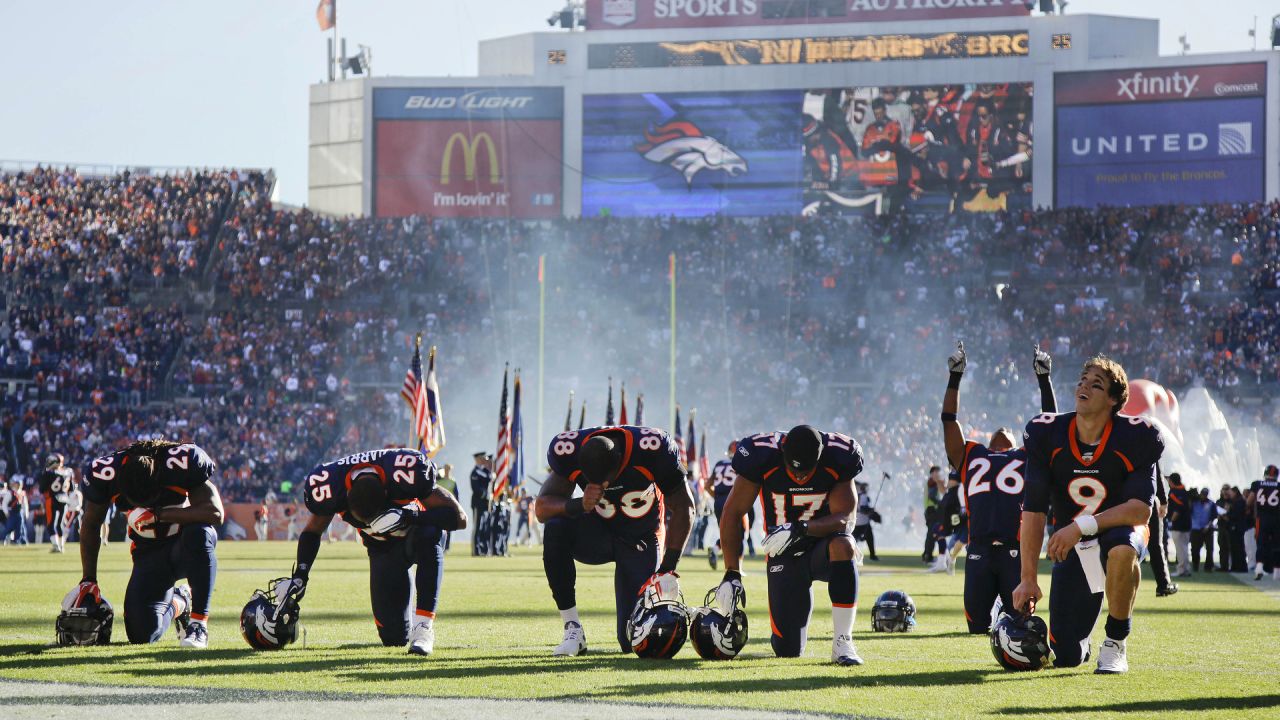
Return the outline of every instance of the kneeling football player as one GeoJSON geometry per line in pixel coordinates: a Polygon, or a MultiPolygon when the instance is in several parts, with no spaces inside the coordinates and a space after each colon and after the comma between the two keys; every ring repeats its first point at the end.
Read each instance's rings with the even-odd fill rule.
{"type": "Polygon", "coordinates": [[[1120,363],[1102,355],[1086,361],[1076,388],[1076,412],[1040,415],[1028,422],[1024,436],[1027,459],[1026,486],[1021,524],[1021,581],[1012,596],[1015,607],[1033,613],[1042,594],[1038,584],[1038,558],[1048,513],[1052,510],[1055,530],[1046,548],[1053,565],[1050,597],[1049,638],[1056,667],[1075,667],[1087,661],[1091,653],[1091,638],[1105,594],[1108,615],[1095,673],[1112,674],[1128,672],[1126,648],[1140,576],[1140,562],[1147,550],[1148,524],[1155,498],[1157,466],[1165,446],[1158,431],[1147,419],[1119,414],[1129,399],[1128,377],[1120,363]]]}
{"type": "Polygon", "coordinates": [[[811,584],[815,580],[827,581],[832,610],[834,631],[832,661],[840,665],[862,665],[851,637],[856,615],[858,582],[851,528],[858,501],[851,482],[863,469],[862,451],[856,440],[838,433],[823,433],[805,424],[787,431],[758,434],[740,440],[732,465],[738,476],[724,508],[720,529],[726,574],[716,593],[720,613],[730,615],[739,601],[746,605],[740,570],[742,538],[739,518],[747,511],[758,494],[761,498],[767,535],[761,545],[766,553],[768,593],[772,648],[778,657],[798,657],[804,652],[812,606],[811,584]]]}
{"type": "Polygon", "coordinates": [[[411,654],[430,655],[434,648],[434,621],[443,571],[445,532],[466,528],[466,517],[455,496],[437,485],[438,467],[419,451],[402,448],[365,451],[314,467],[304,486],[305,504],[312,515],[298,538],[297,559],[293,577],[274,588],[280,603],[300,600],[319,550],[322,536],[337,513],[358,531],[368,555],[370,567],[370,591],[374,620],[383,646],[408,646],[411,654]],[[416,608],[412,608],[415,619],[411,627],[409,570],[415,564],[416,608]]]}
{"type": "Polygon", "coordinates": [[[623,653],[633,649],[625,627],[646,583],[657,583],[667,597],[679,593],[675,571],[693,522],[693,502],[678,449],[666,433],[650,427],[624,426],[593,428],[561,433],[551,440],[547,456],[551,472],[535,503],[537,521],[545,523],[543,560],[544,569],[565,629],[563,642],[552,651],[555,656],[575,656],[587,650],[576,601],[576,561],[591,565],[615,563],[614,579],[617,640],[623,653]],[[667,502],[673,511],[662,551],[659,530],[667,502]],[[572,497],[575,485],[583,490],[582,497],[572,497]]]}
{"type": "Polygon", "coordinates": [[[124,617],[129,643],[156,643],[172,623],[176,623],[182,648],[207,648],[207,620],[216,572],[216,528],[223,520],[223,504],[212,479],[217,466],[199,446],[159,440],[138,441],[121,451],[95,459],[85,472],[83,484],[84,508],[80,540],[83,581],[64,599],[64,611],[88,595],[101,596],[96,582],[101,528],[109,506],[128,514],[133,567],[124,598],[124,617]],[[175,587],[175,581],[185,578],[188,582],[175,587]]]}

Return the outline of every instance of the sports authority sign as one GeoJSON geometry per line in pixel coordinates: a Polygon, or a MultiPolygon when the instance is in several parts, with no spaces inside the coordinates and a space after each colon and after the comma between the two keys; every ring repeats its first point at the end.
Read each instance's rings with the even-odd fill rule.
{"type": "Polygon", "coordinates": [[[1265,94],[1266,63],[1184,66],[1064,73],[1055,74],[1055,105],[1125,104],[1129,103],[1221,98],[1260,97],[1265,94]]]}
{"type": "Polygon", "coordinates": [[[560,216],[562,180],[562,127],[563,101],[561,88],[379,88],[374,92],[374,211],[379,218],[420,214],[437,217],[488,217],[543,218],[560,216]]]}
{"type": "Polygon", "coordinates": [[[1026,0],[586,0],[588,30],[703,28],[799,24],[846,23],[999,17],[1024,17],[1030,15],[1026,0]]]}

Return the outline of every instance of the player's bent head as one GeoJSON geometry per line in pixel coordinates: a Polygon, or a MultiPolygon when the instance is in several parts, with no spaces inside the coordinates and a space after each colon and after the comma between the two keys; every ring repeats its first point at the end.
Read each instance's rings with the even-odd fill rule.
{"type": "Polygon", "coordinates": [[[1266,467],[1263,475],[1265,480],[1275,480],[1280,478],[1280,468],[1273,464],[1266,467]]]}
{"type": "Polygon", "coordinates": [[[158,461],[157,457],[163,450],[176,447],[177,443],[161,440],[146,440],[135,442],[126,448],[118,476],[121,484],[121,491],[132,504],[138,507],[148,507],[156,502],[162,490],[160,479],[156,472],[158,461]]]}
{"type": "Polygon", "coordinates": [[[1001,427],[995,431],[991,437],[988,447],[992,452],[1001,452],[1014,448],[1016,443],[1012,430],[1007,427],[1001,427]]]}
{"type": "Polygon", "coordinates": [[[1129,399],[1129,383],[1126,371],[1119,363],[1103,354],[1099,354],[1086,361],[1082,369],[1082,379],[1092,371],[1101,374],[1107,381],[1106,391],[1112,405],[1112,414],[1118,413],[1127,403],[1129,399]]]}
{"type": "Polygon", "coordinates": [[[387,508],[387,498],[385,489],[381,480],[375,472],[366,471],[357,475],[352,481],[347,497],[350,510],[357,520],[366,524],[375,518],[387,508]]]}
{"type": "Polygon", "coordinates": [[[789,470],[795,474],[802,475],[811,472],[817,465],[823,449],[823,442],[820,433],[810,425],[797,425],[787,432],[783,447],[783,456],[789,470]]]}
{"type": "Polygon", "coordinates": [[[611,480],[618,469],[621,461],[621,447],[610,438],[602,435],[596,435],[584,442],[579,453],[579,467],[589,484],[603,484],[611,480]]]}

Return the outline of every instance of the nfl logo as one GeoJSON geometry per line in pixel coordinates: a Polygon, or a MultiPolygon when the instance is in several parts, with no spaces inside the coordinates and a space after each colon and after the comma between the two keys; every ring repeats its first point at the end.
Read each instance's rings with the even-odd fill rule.
{"type": "Polygon", "coordinates": [[[636,0],[603,0],[603,21],[608,24],[622,26],[632,23],[636,20],[636,0]]]}

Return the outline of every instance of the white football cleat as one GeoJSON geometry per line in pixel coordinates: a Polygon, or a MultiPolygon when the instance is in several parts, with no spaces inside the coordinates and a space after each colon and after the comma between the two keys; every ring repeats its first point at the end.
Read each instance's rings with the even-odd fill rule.
{"type": "Polygon", "coordinates": [[[833,643],[832,660],[835,664],[843,666],[859,666],[864,664],[863,660],[858,654],[850,635],[842,635],[834,638],[833,643]]]}
{"type": "Polygon", "coordinates": [[[428,656],[432,654],[434,649],[434,627],[424,622],[419,622],[412,629],[410,634],[408,652],[415,655],[428,656]]]}
{"type": "Polygon", "coordinates": [[[955,573],[956,559],[955,555],[948,554],[946,562],[946,571],[948,575],[954,575],[955,573]]]}
{"type": "Polygon", "coordinates": [[[945,555],[939,555],[929,567],[926,572],[933,573],[945,572],[947,568],[947,560],[945,555]]]}
{"type": "Polygon", "coordinates": [[[188,622],[184,633],[180,642],[180,647],[184,648],[203,649],[207,648],[208,644],[208,636],[206,627],[204,622],[193,620],[188,622]]]}
{"type": "Polygon", "coordinates": [[[1115,641],[1109,638],[1104,640],[1101,646],[1098,659],[1096,674],[1118,674],[1125,673],[1129,670],[1126,653],[1126,641],[1115,641]]]}
{"type": "Polygon", "coordinates": [[[564,639],[553,651],[553,656],[560,657],[573,657],[585,653],[587,649],[584,630],[579,623],[571,621],[565,623],[564,639]]]}

